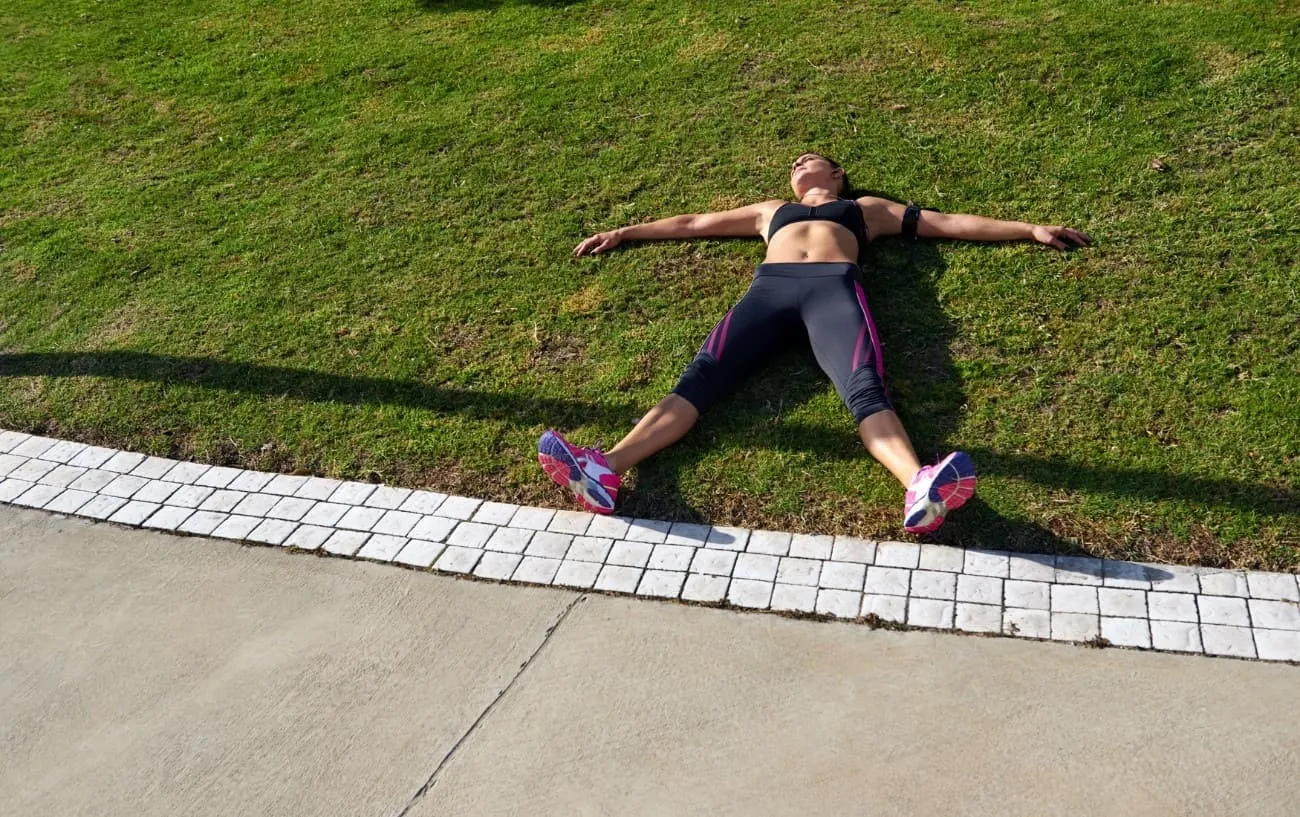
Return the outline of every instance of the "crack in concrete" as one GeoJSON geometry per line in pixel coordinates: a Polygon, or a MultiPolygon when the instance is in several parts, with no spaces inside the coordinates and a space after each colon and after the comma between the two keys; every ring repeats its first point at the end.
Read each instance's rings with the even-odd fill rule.
{"type": "Polygon", "coordinates": [[[550,641],[553,635],[578,603],[583,602],[588,596],[584,593],[575,598],[563,611],[553,624],[548,628],[542,641],[534,651],[520,666],[519,670],[484,709],[466,731],[453,745],[440,761],[424,784],[420,787],[401,811],[395,817],[405,817],[410,811],[434,786],[440,773],[450,761],[462,745],[477,729],[495,707],[511,689],[550,641]]]}

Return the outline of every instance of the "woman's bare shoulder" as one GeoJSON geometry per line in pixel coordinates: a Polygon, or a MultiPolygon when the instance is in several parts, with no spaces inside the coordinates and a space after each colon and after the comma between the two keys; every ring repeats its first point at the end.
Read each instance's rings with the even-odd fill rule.
{"type": "Polygon", "coordinates": [[[876,196],[863,196],[855,199],[855,201],[864,212],[882,209],[888,209],[888,206],[898,204],[890,199],[876,196]]]}
{"type": "Polygon", "coordinates": [[[855,200],[859,206],[867,227],[868,237],[868,242],[880,237],[898,234],[905,206],[890,199],[873,196],[864,196],[855,200]]]}

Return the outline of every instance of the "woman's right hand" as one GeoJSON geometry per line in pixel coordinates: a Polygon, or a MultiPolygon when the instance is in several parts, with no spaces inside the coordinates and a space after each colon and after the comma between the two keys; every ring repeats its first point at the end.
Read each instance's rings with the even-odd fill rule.
{"type": "Polygon", "coordinates": [[[579,257],[586,254],[597,254],[617,247],[622,241],[621,230],[615,230],[595,234],[581,242],[574,248],[574,256],[579,257]]]}

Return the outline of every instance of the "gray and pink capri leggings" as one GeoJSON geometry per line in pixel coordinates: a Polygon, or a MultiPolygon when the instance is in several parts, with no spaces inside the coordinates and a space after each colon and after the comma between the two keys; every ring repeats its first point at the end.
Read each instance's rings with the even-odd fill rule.
{"type": "Polygon", "coordinates": [[[819,364],[858,423],[872,414],[892,408],[883,385],[883,362],[878,334],[862,286],[862,272],[856,263],[761,263],[747,292],[714,328],[692,362],[687,367],[673,391],[702,412],[733,391],[775,355],[805,333],[819,364]]]}

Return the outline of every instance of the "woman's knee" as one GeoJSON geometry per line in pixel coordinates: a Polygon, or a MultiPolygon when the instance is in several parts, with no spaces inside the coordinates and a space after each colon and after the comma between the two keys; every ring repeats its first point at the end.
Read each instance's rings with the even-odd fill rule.
{"type": "Polygon", "coordinates": [[[856,370],[850,378],[844,394],[845,403],[855,418],[855,423],[860,424],[864,419],[880,412],[894,409],[882,381],[874,366],[866,365],[856,370]]]}
{"type": "Polygon", "coordinates": [[[709,354],[701,352],[684,370],[676,386],[671,393],[692,406],[698,415],[703,413],[716,402],[725,392],[723,380],[724,375],[716,359],[709,354]]]}

